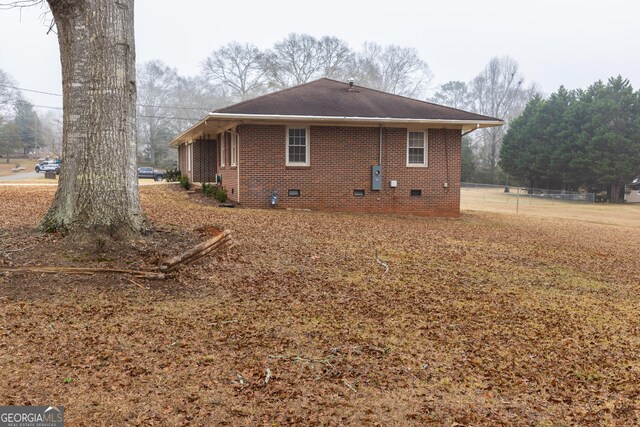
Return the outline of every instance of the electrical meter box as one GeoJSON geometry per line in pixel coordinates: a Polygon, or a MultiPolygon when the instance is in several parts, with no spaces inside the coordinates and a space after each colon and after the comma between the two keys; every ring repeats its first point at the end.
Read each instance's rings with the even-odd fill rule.
{"type": "Polygon", "coordinates": [[[375,165],[373,166],[372,167],[372,191],[380,191],[382,188],[382,166],[380,165],[375,165]]]}

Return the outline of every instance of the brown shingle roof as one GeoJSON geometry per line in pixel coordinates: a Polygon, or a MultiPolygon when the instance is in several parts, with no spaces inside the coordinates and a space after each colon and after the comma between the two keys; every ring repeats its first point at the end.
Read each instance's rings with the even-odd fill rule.
{"type": "Polygon", "coordinates": [[[391,94],[355,85],[351,90],[349,84],[325,78],[258,97],[217,110],[213,113],[242,114],[344,117],[452,120],[486,121],[497,121],[497,119],[431,103],[391,94]]]}

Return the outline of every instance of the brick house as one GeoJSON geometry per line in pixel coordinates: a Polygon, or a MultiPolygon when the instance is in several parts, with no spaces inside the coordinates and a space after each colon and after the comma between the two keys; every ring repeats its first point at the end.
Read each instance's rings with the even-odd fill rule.
{"type": "Polygon", "coordinates": [[[278,194],[277,207],[347,211],[406,213],[437,216],[458,216],[460,211],[460,173],[461,135],[474,129],[503,125],[501,120],[324,78],[312,82],[255,98],[212,112],[172,141],[171,145],[178,149],[179,169],[193,182],[214,182],[218,176],[230,199],[244,207],[265,208],[270,206],[273,192],[278,194]]]}

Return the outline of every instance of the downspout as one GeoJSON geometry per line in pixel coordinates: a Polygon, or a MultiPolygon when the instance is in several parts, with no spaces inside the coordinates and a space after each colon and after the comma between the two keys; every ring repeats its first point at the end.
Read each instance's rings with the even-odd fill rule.
{"type": "Polygon", "coordinates": [[[382,166],[382,153],[383,133],[383,128],[382,124],[380,124],[379,129],[379,160],[378,165],[382,166]]]}
{"type": "Polygon", "coordinates": [[[240,192],[241,194],[240,185],[240,138],[238,133],[236,133],[236,139],[237,137],[236,144],[236,159],[237,181],[237,203],[240,204],[240,192]]]}

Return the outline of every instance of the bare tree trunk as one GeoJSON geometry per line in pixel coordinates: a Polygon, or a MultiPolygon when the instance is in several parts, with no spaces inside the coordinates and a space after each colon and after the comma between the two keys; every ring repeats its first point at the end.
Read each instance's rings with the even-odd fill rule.
{"type": "Polygon", "coordinates": [[[63,162],[58,190],[52,205],[42,222],[42,227],[47,231],[62,230],[81,240],[98,236],[129,238],[145,230],[147,225],[143,216],[139,198],[136,168],[136,99],[134,25],[134,0],[48,0],[57,26],[62,66],[63,88],[63,162]]]}
{"type": "Polygon", "coordinates": [[[156,131],[155,126],[154,119],[150,119],[149,134],[149,138],[150,160],[151,164],[155,169],[156,165],[155,152],[156,138],[156,134],[155,136],[156,131]]]}
{"type": "Polygon", "coordinates": [[[621,186],[619,182],[615,182],[611,184],[610,189],[610,203],[620,203],[620,194],[621,186]]]}

